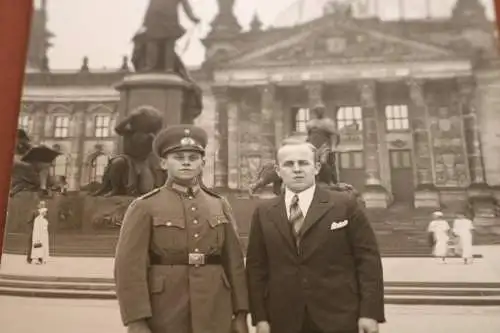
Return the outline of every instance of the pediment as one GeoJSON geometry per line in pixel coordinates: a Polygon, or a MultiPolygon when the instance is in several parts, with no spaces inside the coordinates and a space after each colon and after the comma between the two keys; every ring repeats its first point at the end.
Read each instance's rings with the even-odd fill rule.
{"type": "Polygon", "coordinates": [[[312,27],[308,30],[299,31],[295,34],[274,44],[259,48],[239,55],[228,62],[229,67],[251,66],[294,65],[310,65],[330,63],[364,63],[388,61],[433,60],[455,58],[459,56],[453,51],[437,45],[414,40],[399,36],[397,32],[391,33],[374,28],[370,29],[358,26],[353,21],[348,23],[338,23],[324,24],[318,27],[312,27]]]}

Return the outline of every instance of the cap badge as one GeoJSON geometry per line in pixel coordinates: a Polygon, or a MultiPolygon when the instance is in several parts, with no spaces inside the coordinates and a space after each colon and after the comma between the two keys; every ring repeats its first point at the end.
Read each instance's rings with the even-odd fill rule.
{"type": "Polygon", "coordinates": [[[185,129],[184,132],[185,137],[186,136],[190,136],[190,129],[185,129]]]}
{"type": "Polygon", "coordinates": [[[180,142],[182,146],[192,146],[196,145],[196,144],[195,140],[189,137],[185,137],[183,138],[182,138],[180,142]]]}

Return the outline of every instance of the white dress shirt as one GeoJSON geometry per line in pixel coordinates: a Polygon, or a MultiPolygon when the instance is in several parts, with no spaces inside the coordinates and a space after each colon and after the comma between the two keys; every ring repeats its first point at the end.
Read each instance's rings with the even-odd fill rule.
{"type": "Polygon", "coordinates": [[[298,203],[304,217],[306,216],[314,196],[316,185],[314,185],[309,188],[301,192],[297,193],[294,192],[285,187],[285,202],[287,217],[290,218],[290,208],[293,197],[297,194],[299,199],[298,203]]]}

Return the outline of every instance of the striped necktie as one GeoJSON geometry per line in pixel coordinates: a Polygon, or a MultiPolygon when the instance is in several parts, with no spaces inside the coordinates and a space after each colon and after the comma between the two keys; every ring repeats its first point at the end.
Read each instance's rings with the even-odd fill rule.
{"type": "Polygon", "coordinates": [[[300,208],[298,195],[294,195],[291,202],[290,209],[290,215],[289,219],[292,227],[292,230],[296,240],[297,246],[299,246],[300,240],[300,231],[303,225],[304,221],[304,217],[303,213],[300,208]]]}

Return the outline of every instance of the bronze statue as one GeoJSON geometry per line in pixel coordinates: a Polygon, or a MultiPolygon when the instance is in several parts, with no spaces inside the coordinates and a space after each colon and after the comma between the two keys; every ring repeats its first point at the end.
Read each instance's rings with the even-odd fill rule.
{"type": "Polygon", "coordinates": [[[340,143],[340,136],[336,128],[335,122],[331,119],[325,116],[326,107],[323,105],[317,105],[312,110],[314,117],[306,125],[308,136],[308,141],[315,146],[318,151],[318,155],[322,166],[318,175],[318,179],[327,184],[332,185],[338,183],[338,178],[336,168],[335,154],[333,150],[340,143]]]}
{"type": "Polygon", "coordinates": [[[185,123],[192,124],[194,119],[202,112],[202,93],[201,89],[191,77],[182,60],[175,52],[175,43],[185,32],[184,28],[180,25],[178,15],[178,8],[181,4],[186,14],[193,22],[197,23],[200,21],[194,14],[188,0],[150,0],[144,19],[143,26],[133,38],[134,44],[134,48],[132,58],[132,64],[137,72],[154,72],[163,73],[168,72],[176,74],[182,78],[188,84],[183,92],[183,103],[181,107],[182,115],[181,123],[185,123]]]}
{"type": "Polygon", "coordinates": [[[192,8],[188,0],[150,0],[141,28],[133,38],[134,46],[134,50],[132,60],[134,66],[137,71],[146,72],[150,71],[163,72],[175,72],[175,45],[177,40],[185,33],[185,29],[180,25],[178,14],[178,8],[180,4],[189,19],[195,23],[199,23],[199,18],[194,15],[192,8]]]}
{"type": "Polygon", "coordinates": [[[14,153],[12,174],[11,179],[11,183],[9,196],[12,197],[21,192],[40,192],[41,196],[46,196],[51,185],[50,176],[50,168],[54,160],[60,153],[43,145],[33,146],[29,137],[23,129],[17,129],[16,145],[14,153]]]}
{"type": "MultiPolygon", "coordinates": [[[[325,108],[322,104],[312,108],[312,112],[315,117],[308,122],[306,126],[308,134],[307,141],[314,145],[318,151],[318,156],[322,165],[319,173],[317,176],[317,183],[329,186],[338,186],[338,178],[336,168],[335,154],[332,150],[339,144],[339,135],[334,122],[330,119],[325,117],[325,108]]],[[[262,167],[257,177],[257,181],[251,185],[249,190],[252,194],[256,191],[271,183],[273,184],[273,192],[278,195],[281,191],[282,182],[275,170],[274,163],[268,163],[262,167]]]]}
{"type": "Polygon", "coordinates": [[[123,153],[116,156],[111,159],[104,173],[102,187],[92,195],[97,196],[116,196],[120,195],[129,196],[140,196],[162,185],[166,179],[166,175],[161,167],[159,158],[152,151],[152,143],[155,136],[162,127],[163,123],[161,114],[153,108],[142,107],[134,111],[116,126],[115,132],[123,138],[123,153]]]}

